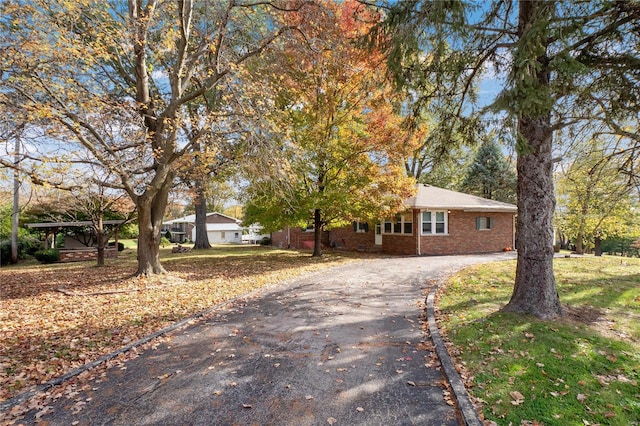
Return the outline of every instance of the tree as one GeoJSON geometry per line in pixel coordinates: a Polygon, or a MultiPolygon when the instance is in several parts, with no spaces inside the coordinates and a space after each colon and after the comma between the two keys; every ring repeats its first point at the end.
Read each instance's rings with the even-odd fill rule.
{"type": "Polygon", "coordinates": [[[553,271],[553,233],[552,220],[554,208],[552,153],[554,131],[570,123],[578,112],[577,119],[589,118],[596,106],[590,94],[594,92],[616,100],[615,111],[623,111],[631,106],[639,90],[632,70],[625,61],[637,64],[640,5],[636,2],[600,1],[570,2],[510,0],[476,4],[468,1],[433,2],[418,0],[377,5],[384,11],[384,19],[369,36],[369,40],[385,47],[391,68],[400,84],[408,80],[413,88],[419,85],[425,90],[416,95],[428,99],[455,99],[460,106],[460,115],[472,115],[483,111],[475,107],[473,88],[489,69],[506,76],[503,90],[489,110],[506,112],[516,123],[517,145],[517,264],[514,291],[505,311],[533,314],[542,318],[553,318],[562,314],[553,271]]]}
{"type": "Polygon", "coordinates": [[[624,233],[629,230],[636,218],[633,212],[638,206],[638,200],[633,200],[634,192],[620,171],[620,165],[607,158],[605,146],[601,141],[592,140],[583,149],[574,153],[574,157],[559,176],[557,188],[559,202],[557,223],[560,232],[571,237],[575,244],[575,251],[580,254],[594,247],[598,256],[601,252],[600,243],[603,239],[627,236],[624,233]]]}
{"type": "MultiPolygon", "coordinates": [[[[213,2],[130,0],[126,3],[94,1],[78,2],[32,0],[14,4],[5,2],[0,22],[3,42],[0,62],[4,68],[0,74],[4,87],[19,95],[11,98],[0,92],[0,106],[15,106],[14,99],[18,98],[20,110],[28,121],[43,121],[41,142],[47,146],[58,145],[48,153],[66,151],[57,159],[66,164],[88,163],[99,166],[119,177],[116,186],[126,192],[136,205],[139,226],[137,275],[148,275],[166,272],[159,259],[160,232],[169,192],[174,182],[178,160],[190,151],[196,140],[185,137],[182,124],[188,107],[205,97],[221,85],[234,83],[232,76],[249,59],[260,54],[270,43],[294,29],[281,21],[285,12],[296,13],[305,8],[307,2],[292,1],[284,5],[266,2],[217,1],[213,2]]],[[[35,173],[29,173],[34,182],[43,182],[35,173]]]]}
{"type": "Polygon", "coordinates": [[[498,145],[493,138],[489,138],[480,146],[472,163],[468,168],[463,181],[460,187],[461,190],[481,197],[515,204],[516,200],[515,194],[517,177],[509,164],[504,157],[498,145]]]}
{"type": "Polygon", "coordinates": [[[259,222],[268,230],[280,229],[283,225],[313,226],[315,234],[314,256],[321,256],[321,232],[325,229],[346,224],[353,220],[368,220],[394,213],[400,208],[403,200],[413,192],[414,180],[405,176],[403,161],[406,151],[403,138],[398,136],[401,120],[386,100],[391,93],[380,67],[384,66],[379,55],[364,52],[354,46],[353,40],[366,29],[357,19],[358,5],[352,2],[337,5],[327,1],[318,15],[313,18],[317,25],[311,46],[292,44],[284,46],[285,55],[270,59],[281,73],[272,73],[277,110],[272,117],[274,131],[272,135],[279,140],[280,149],[269,157],[269,166],[260,176],[252,176],[244,222],[259,222]]]}
{"type": "Polygon", "coordinates": [[[105,250],[107,247],[109,239],[118,232],[119,228],[135,218],[135,207],[129,203],[123,202],[124,193],[115,193],[98,182],[90,185],[86,185],[80,190],[76,190],[72,192],[73,202],[73,208],[67,211],[67,216],[76,220],[81,219],[73,216],[77,214],[81,214],[83,219],[91,222],[90,230],[91,235],[95,238],[95,242],[97,253],[97,266],[104,266],[105,262],[105,250]],[[122,223],[111,226],[107,226],[103,223],[105,219],[115,219],[122,220],[122,223]]]}

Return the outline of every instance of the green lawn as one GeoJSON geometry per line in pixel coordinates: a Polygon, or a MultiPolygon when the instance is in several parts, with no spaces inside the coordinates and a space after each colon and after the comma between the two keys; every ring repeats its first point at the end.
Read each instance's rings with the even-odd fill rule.
{"type": "Polygon", "coordinates": [[[568,314],[560,320],[547,322],[526,316],[497,312],[510,299],[515,273],[515,261],[501,262],[470,268],[453,277],[440,292],[438,303],[440,323],[450,341],[473,397],[482,405],[485,418],[500,425],[540,424],[551,425],[638,425],[640,417],[640,390],[638,383],[640,372],[640,260],[616,257],[574,257],[555,259],[556,280],[561,300],[568,314]]]}

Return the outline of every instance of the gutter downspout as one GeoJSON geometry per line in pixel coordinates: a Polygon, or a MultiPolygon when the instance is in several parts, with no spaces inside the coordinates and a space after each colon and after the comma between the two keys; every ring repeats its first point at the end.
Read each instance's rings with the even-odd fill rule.
{"type": "MultiPolygon", "coordinates": [[[[417,255],[421,257],[421,240],[420,229],[421,225],[419,221],[414,217],[414,223],[417,225],[413,228],[415,228],[417,237],[417,255]]],[[[420,218],[420,211],[418,211],[417,218],[418,219],[420,218]]]]}

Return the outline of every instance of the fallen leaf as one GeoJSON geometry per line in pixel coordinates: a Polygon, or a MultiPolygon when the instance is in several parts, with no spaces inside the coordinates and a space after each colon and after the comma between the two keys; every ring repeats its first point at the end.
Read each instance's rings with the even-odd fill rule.
{"type": "Polygon", "coordinates": [[[359,407],[356,408],[356,411],[361,412],[365,411],[364,410],[364,408],[359,406],[359,407]]]}
{"type": "Polygon", "coordinates": [[[250,404],[242,404],[243,408],[250,409],[252,408],[252,405],[250,404]]]}
{"type": "Polygon", "coordinates": [[[327,423],[331,424],[329,425],[333,425],[338,422],[337,421],[335,418],[331,417],[330,416],[327,420],[327,423]]]}
{"type": "Polygon", "coordinates": [[[519,405],[523,403],[525,399],[524,395],[519,392],[520,391],[512,391],[508,393],[510,395],[512,399],[511,404],[514,405],[519,405]]]}
{"type": "Polygon", "coordinates": [[[307,400],[312,400],[314,397],[311,395],[306,395],[305,398],[307,400]]]}
{"type": "Polygon", "coordinates": [[[407,381],[407,384],[411,386],[416,386],[415,382],[411,381],[407,381]]]}
{"type": "Polygon", "coordinates": [[[586,398],[586,395],[582,394],[578,394],[577,396],[577,400],[580,402],[584,402],[586,398]]]}

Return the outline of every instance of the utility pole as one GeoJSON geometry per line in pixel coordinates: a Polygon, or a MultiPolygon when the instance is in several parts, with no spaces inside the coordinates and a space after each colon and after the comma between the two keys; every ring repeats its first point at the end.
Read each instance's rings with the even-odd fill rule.
{"type": "Polygon", "coordinates": [[[20,179],[18,168],[20,161],[20,139],[21,129],[18,129],[15,136],[15,141],[14,164],[15,166],[13,175],[14,179],[13,196],[12,224],[11,245],[11,252],[10,261],[13,265],[18,262],[18,235],[19,213],[19,199],[20,179]]]}

